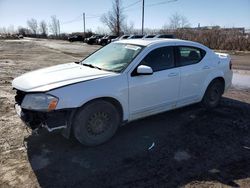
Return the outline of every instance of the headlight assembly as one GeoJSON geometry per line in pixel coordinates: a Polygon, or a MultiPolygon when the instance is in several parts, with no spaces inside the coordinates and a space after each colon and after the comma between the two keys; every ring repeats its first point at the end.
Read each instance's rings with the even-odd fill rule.
{"type": "Polygon", "coordinates": [[[54,97],[54,96],[41,93],[37,93],[33,94],[29,94],[25,95],[25,96],[21,105],[22,108],[30,110],[45,111],[50,111],[56,109],[56,107],[58,103],[58,98],[54,97]]]}

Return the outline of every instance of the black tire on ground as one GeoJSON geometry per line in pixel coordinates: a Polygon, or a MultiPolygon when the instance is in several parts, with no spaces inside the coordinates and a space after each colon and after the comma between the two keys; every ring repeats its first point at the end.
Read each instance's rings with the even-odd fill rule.
{"type": "Polygon", "coordinates": [[[207,89],[203,97],[202,101],[202,105],[208,109],[211,109],[217,107],[219,103],[224,90],[224,85],[222,81],[218,79],[216,79],[211,82],[207,88],[207,89]]]}
{"type": "Polygon", "coordinates": [[[95,146],[103,143],[110,139],[115,133],[116,132],[121,120],[120,121],[120,116],[115,106],[112,104],[106,101],[102,100],[99,100],[91,102],[82,108],[77,114],[73,124],[74,134],[74,135],[79,142],[84,145],[89,146],[95,146]]]}

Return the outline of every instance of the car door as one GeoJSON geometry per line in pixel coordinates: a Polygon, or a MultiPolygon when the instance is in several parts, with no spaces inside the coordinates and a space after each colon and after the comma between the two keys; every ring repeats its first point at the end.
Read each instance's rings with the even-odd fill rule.
{"type": "Polygon", "coordinates": [[[205,50],[196,47],[190,46],[178,46],[176,47],[177,57],[177,63],[180,68],[180,73],[181,77],[180,84],[180,96],[177,106],[182,106],[193,103],[198,101],[200,97],[199,95],[205,81],[206,77],[206,76],[211,70],[211,68],[206,60],[204,60],[204,57],[206,53],[205,50]]]}
{"type": "Polygon", "coordinates": [[[148,53],[138,65],[145,65],[150,67],[154,70],[152,75],[138,75],[135,68],[132,73],[128,75],[129,89],[129,102],[130,120],[136,119],[161,112],[175,107],[178,97],[179,91],[180,75],[179,68],[175,67],[174,52],[174,47],[167,46],[155,49],[148,53]]]}

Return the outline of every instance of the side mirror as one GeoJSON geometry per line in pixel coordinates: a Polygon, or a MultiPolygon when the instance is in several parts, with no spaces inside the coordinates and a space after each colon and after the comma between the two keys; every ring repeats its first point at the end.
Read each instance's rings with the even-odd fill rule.
{"type": "Polygon", "coordinates": [[[153,71],[151,67],[145,65],[141,65],[137,67],[137,74],[140,75],[149,75],[153,74],[153,71]]]}

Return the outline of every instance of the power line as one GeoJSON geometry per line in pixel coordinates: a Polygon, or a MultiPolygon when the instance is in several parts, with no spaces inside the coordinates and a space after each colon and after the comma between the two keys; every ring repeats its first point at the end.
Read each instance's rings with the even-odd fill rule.
{"type": "MultiPolygon", "coordinates": [[[[143,0],[138,0],[140,1],[137,1],[126,6],[121,9],[126,12],[128,11],[131,11],[131,9],[128,9],[131,7],[137,4],[143,0]]],[[[104,14],[97,14],[95,15],[89,15],[85,17],[89,19],[99,18],[104,14]]]]}
{"type": "Polygon", "coordinates": [[[100,16],[86,16],[86,18],[90,19],[99,18],[103,15],[98,15],[100,16]]]}
{"type": "Polygon", "coordinates": [[[169,0],[165,1],[163,1],[156,3],[148,4],[145,6],[150,7],[160,5],[169,3],[179,1],[177,0],[169,0]]]}
{"type": "Polygon", "coordinates": [[[122,8],[124,10],[137,4],[143,0],[138,0],[140,1],[137,1],[126,6],[122,8]]]}
{"type": "MultiPolygon", "coordinates": [[[[150,7],[158,5],[165,4],[177,1],[178,0],[166,0],[168,1],[163,1],[156,3],[148,4],[147,7],[150,7]]],[[[143,0],[142,5],[142,35],[144,31],[144,0],[143,0]]]]}
{"type": "Polygon", "coordinates": [[[93,14],[91,15],[87,15],[86,18],[91,18],[89,19],[94,18],[99,18],[103,15],[101,14],[93,14]]]}
{"type": "Polygon", "coordinates": [[[79,21],[82,19],[82,15],[80,15],[71,20],[60,23],[63,24],[61,25],[68,24],[79,21]]]}
{"type": "MultiPolygon", "coordinates": [[[[126,12],[138,10],[139,9],[135,9],[135,5],[141,5],[138,3],[142,2],[143,4],[143,25],[142,27],[144,27],[144,7],[149,7],[165,4],[178,1],[179,0],[168,0],[162,1],[155,3],[148,4],[144,4],[144,0],[139,0],[137,1],[136,1],[122,8],[123,11],[126,12]]],[[[67,21],[61,23],[61,25],[70,24],[75,22],[79,22],[82,21],[83,17],[83,15],[80,15],[71,20],[67,21]]],[[[86,16],[85,14],[85,19],[94,19],[99,18],[104,14],[91,14],[93,15],[88,15],[86,16]]],[[[143,28],[142,29],[142,34],[143,32],[143,28]]]]}

